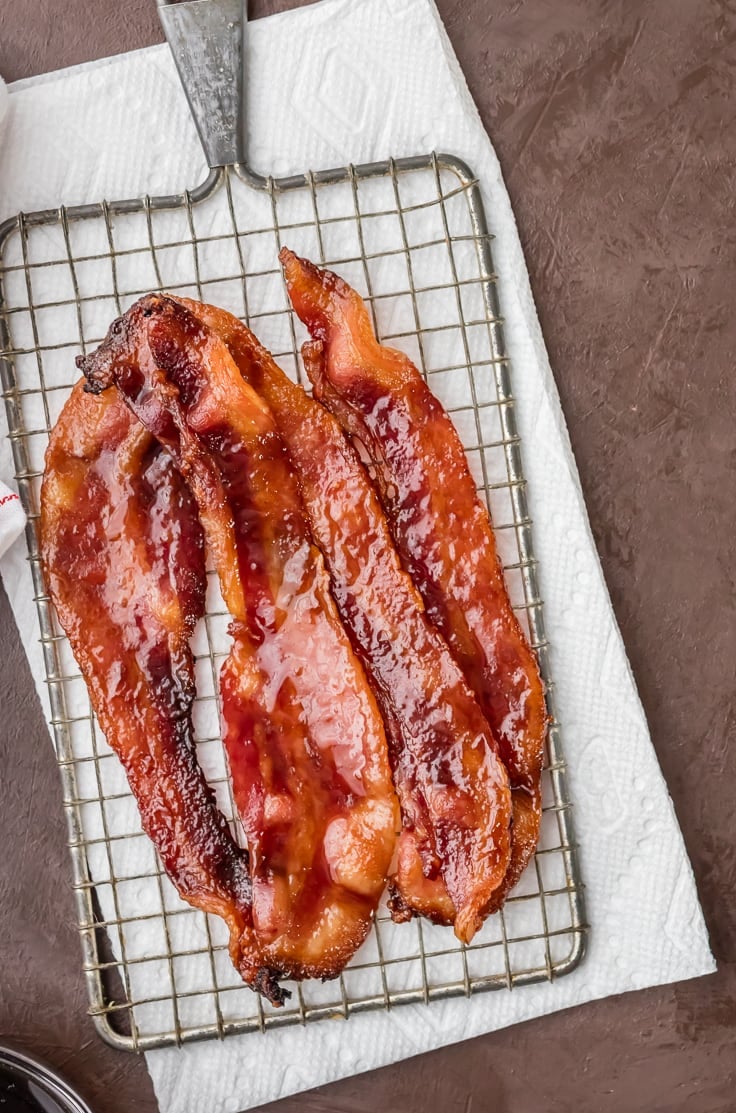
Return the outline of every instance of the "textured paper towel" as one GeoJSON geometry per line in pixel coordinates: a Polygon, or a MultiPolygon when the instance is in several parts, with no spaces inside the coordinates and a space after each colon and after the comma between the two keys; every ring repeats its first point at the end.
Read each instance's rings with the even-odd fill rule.
{"type": "MultiPolygon", "coordinates": [[[[355,1016],[347,1023],[325,1023],[148,1054],[147,1059],[161,1107],[165,1111],[236,1110],[592,998],[710,972],[714,969],[689,865],[648,733],[592,543],[577,476],[535,312],[515,225],[498,165],[434,8],[424,0],[334,0],[259,22],[251,26],[251,161],[257,170],[278,173],[446,148],[467,160],[480,179],[492,231],[524,456],[557,693],[592,929],[588,957],[577,971],[558,982],[452,1002],[355,1016]]],[[[13,86],[0,175],[0,217],[24,209],[195,186],[205,175],[204,163],[167,48],[154,49],[13,86]]],[[[27,646],[37,630],[23,543],[17,543],[3,561],[3,575],[27,646]]],[[[29,652],[44,701],[40,653],[29,652]]],[[[8,473],[7,441],[3,441],[0,472],[8,473]]]]}
{"type": "Polygon", "coordinates": [[[0,135],[1,137],[5,118],[7,113],[9,97],[7,87],[1,76],[0,78],[0,135]]]}

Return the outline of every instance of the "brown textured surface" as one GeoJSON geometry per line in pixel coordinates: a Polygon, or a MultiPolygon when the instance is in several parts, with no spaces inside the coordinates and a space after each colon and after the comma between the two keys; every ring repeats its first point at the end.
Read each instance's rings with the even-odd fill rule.
{"type": "MultiPolygon", "coordinates": [[[[736,845],[734,841],[736,631],[733,538],[736,534],[735,375],[736,212],[736,12],[730,0],[441,0],[440,10],[506,174],[608,584],[697,878],[720,972],[709,978],[590,1004],[285,1101],[271,1110],[495,1113],[730,1113],[736,1106],[736,845]]],[[[156,1106],[142,1060],[111,1051],[99,1042],[86,1018],[57,776],[32,684],[4,596],[0,606],[3,812],[3,851],[0,861],[0,1030],[65,1070],[100,1111],[152,1113],[156,1106]]],[[[160,39],[152,1],[0,0],[0,73],[10,80],[160,39]]],[[[259,0],[254,16],[296,5],[292,0],[259,0]]]]}

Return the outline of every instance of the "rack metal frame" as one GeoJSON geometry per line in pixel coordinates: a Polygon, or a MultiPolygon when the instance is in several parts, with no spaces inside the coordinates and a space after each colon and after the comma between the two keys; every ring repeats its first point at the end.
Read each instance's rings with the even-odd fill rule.
{"type": "MultiPolygon", "coordinates": [[[[584,955],[587,930],[581,881],[552,682],[511,379],[489,232],[479,185],[468,165],[451,155],[433,154],[274,179],[257,175],[241,165],[218,168],[194,191],[21,214],[0,226],[0,375],[20,496],[28,516],[27,541],[52,715],[50,721],[60,769],[90,1010],[99,1035],[116,1047],[139,1051],[196,1040],[379,1009],[549,981],[573,971],[584,955]],[[122,833],[110,831],[107,811],[128,794],[109,792],[101,766],[115,760],[97,731],[91,709],[72,715],[67,691],[75,676],[63,663],[64,636],[56,623],[43,578],[38,545],[40,468],[36,440],[47,438],[58,403],[73,384],[48,381],[44,362],[52,351],[87,350],[103,337],[88,334],[84,308],[97,297],[80,276],[85,263],[109,264],[110,291],[118,314],[148,287],[136,288],[135,269],[155,272],[157,286],[216,301],[209,289],[233,282],[243,288],[240,315],[257,333],[263,313],[248,300],[253,281],[278,276],[276,248],[296,233],[313,235],[320,261],[336,268],[356,267],[381,340],[412,348],[431,387],[444,376],[467,374],[468,404],[450,410],[457,421],[465,420],[464,442],[477,464],[479,484],[493,514],[496,536],[510,538],[514,552],[503,567],[520,585],[514,603],[540,660],[551,718],[544,775],[544,835],[525,880],[493,920],[493,928],[468,947],[416,920],[412,952],[393,958],[390,941],[408,926],[392,924],[384,910],[376,916],[374,959],[357,956],[324,998],[312,1001],[308,986],[294,985],[293,1003],[273,1012],[254,995],[249,1016],[224,1007],[225,996],[236,987],[223,983],[215,928],[202,913],[172,906],[164,891],[167,880],[159,864],[138,879],[158,886],[166,947],[156,956],[168,971],[168,993],[140,995],[131,988],[136,959],[126,952],[126,933],[137,918],[121,909],[113,843],[141,835],[135,819],[122,833]],[[266,226],[244,227],[239,223],[237,195],[251,189],[268,198],[271,218],[266,226]],[[172,919],[183,910],[203,920],[207,944],[197,949],[178,946],[172,938],[172,919]],[[66,267],[72,284],[68,296],[42,300],[33,293],[40,269],[66,267]],[[185,993],[177,989],[180,963],[205,955],[212,976],[209,987],[185,993]],[[73,233],[76,222],[98,222],[108,249],[85,255],[76,251],[73,233]],[[203,274],[202,252],[218,250],[219,241],[227,241],[239,263],[232,273],[203,274]],[[433,324],[424,320],[424,298],[445,290],[456,309],[455,321],[433,324]],[[446,253],[446,282],[419,282],[417,258],[427,250],[446,253]],[[249,238],[267,233],[274,238],[273,268],[249,270],[249,238]],[[407,288],[398,292],[381,289],[379,263],[394,256],[406,263],[407,288]],[[48,341],[38,321],[45,310],[55,310],[75,325],[76,337],[48,341]],[[136,216],[146,230],[146,243],[128,249],[116,246],[116,221],[136,216]],[[101,877],[89,867],[93,844],[104,846],[109,894],[107,915],[96,898],[101,877]],[[518,936],[510,923],[514,906],[534,901],[540,929],[518,936]],[[197,995],[210,995],[213,1009],[211,1022],[187,1022],[182,1002],[197,995]],[[160,257],[167,248],[188,252],[180,283],[166,281],[160,257]],[[208,236],[198,229],[198,212],[207,205],[229,218],[229,229],[208,236]],[[170,239],[157,237],[159,215],[184,213],[188,235],[170,239]],[[392,202],[370,210],[363,204],[363,189],[378,178],[387,181],[392,202]],[[351,970],[378,972],[378,991],[355,994],[348,983],[351,970]],[[439,367],[427,355],[431,337],[444,332],[455,355],[439,367]],[[368,227],[381,217],[394,231],[395,241],[372,251],[368,227]],[[352,210],[324,216],[326,193],[335,186],[352,199],[352,210]],[[145,1022],[142,1006],[171,1002],[170,1024],[145,1022]],[[103,835],[92,840],[85,826],[84,806],[99,805],[103,835]],[[404,303],[399,329],[388,330],[382,305],[404,303]],[[22,313],[30,325],[31,343],[14,343],[14,325],[22,313]],[[94,767],[94,791],[83,794],[79,785],[81,763],[94,767]],[[427,240],[413,242],[414,214],[435,230],[427,240]],[[349,224],[354,251],[330,250],[349,224]],[[90,745],[80,757],[77,737],[80,722],[89,725],[90,745]],[[307,198],[309,213],[289,214],[289,197],[307,198]],[[43,421],[29,417],[32,399],[41,399],[43,421]],[[498,433],[489,437],[485,414],[496,413],[498,433]],[[405,184],[420,179],[421,187],[412,200],[405,184]],[[392,977],[400,963],[408,971],[399,984],[392,977]],[[52,228],[54,248],[38,237],[52,228]],[[481,299],[468,313],[470,290],[481,299]],[[19,275],[26,297],[17,295],[19,275]],[[506,521],[500,503],[511,510],[506,521]]],[[[274,356],[298,369],[298,325],[284,295],[282,318],[288,322],[288,345],[274,356]]],[[[214,693],[220,660],[209,639],[208,653],[214,693]]]]}

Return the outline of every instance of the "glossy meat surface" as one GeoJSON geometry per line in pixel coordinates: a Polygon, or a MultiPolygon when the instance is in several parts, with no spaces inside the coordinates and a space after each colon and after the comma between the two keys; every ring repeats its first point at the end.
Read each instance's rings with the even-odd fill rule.
{"type": "Polygon", "coordinates": [[[235,795],[250,851],[254,927],[260,952],[271,967],[296,978],[337,975],[364,938],[385,883],[395,844],[398,816],[382,722],[367,681],[337,615],[322,558],[312,542],[289,459],[269,411],[242,378],[225,345],[183,306],[166,297],[143,298],[112,329],[105,344],[83,367],[94,390],[116,383],[143,424],[170,450],[194,494],[231,618],[233,645],[221,673],[223,727],[235,795]]]}
{"type": "Polygon", "coordinates": [[[246,853],[236,845],[197,762],[190,716],[195,692],[193,660],[188,641],[204,607],[205,577],[203,539],[195,504],[169,456],[133,416],[115,389],[96,399],[83,391],[84,380],[77,383],[50,436],[42,491],[41,552],[48,589],[87,685],[100,726],[124,767],[146,831],[156,847],[166,871],[182,897],[197,908],[222,916],[229,926],[231,957],[248,981],[257,979],[269,996],[279,996],[268,970],[250,966],[242,951],[251,933],[251,887],[246,853]]]}
{"type": "Polygon", "coordinates": [[[513,855],[506,881],[491,903],[494,908],[517,880],[536,847],[541,813],[541,773],[547,720],[543,685],[536,660],[510,604],[488,512],[479,500],[460,439],[450,419],[406,355],[378,344],[363,300],[343,280],[284,249],[281,257],[292,305],[313,336],[309,368],[316,396],[333,412],[345,429],[364,445],[374,464],[376,485],[401,558],[423,597],[429,617],[443,635],[473,689],[497,739],[514,794],[513,855]]]}
{"type": "Polygon", "coordinates": [[[296,469],[314,537],[325,557],[338,610],[372,681],[389,737],[394,778],[401,805],[403,826],[393,902],[397,915],[410,910],[454,926],[459,938],[469,943],[490,900],[506,874],[509,857],[510,798],[508,780],[486,720],[445,643],[425,615],[421,598],[400,563],[384,516],[366,472],[335,418],[285,375],[251,332],[228,312],[195,302],[183,303],[225,341],[241,373],[270,408],[296,469]]]}

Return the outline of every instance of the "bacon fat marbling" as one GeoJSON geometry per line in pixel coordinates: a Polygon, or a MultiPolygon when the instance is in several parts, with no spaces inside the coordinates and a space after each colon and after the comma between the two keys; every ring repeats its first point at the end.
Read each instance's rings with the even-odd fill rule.
{"type": "Polygon", "coordinates": [[[236,801],[248,842],[252,887],[252,912],[258,962],[295,978],[335,976],[364,939],[385,883],[395,844],[398,817],[382,721],[369,685],[337,615],[322,557],[311,540],[300,495],[286,451],[270,412],[241,376],[223,342],[174,299],[152,295],[142,299],[114,326],[97,354],[81,363],[94,391],[115,383],[143,425],[169,450],[196,499],[208,548],[219,575],[223,597],[232,617],[232,649],[220,672],[223,728],[236,801]]]}
{"type": "Polygon", "coordinates": [[[283,249],[281,258],[292,305],[312,336],[305,361],[317,397],[334,413],[346,431],[363,444],[374,464],[376,486],[401,558],[423,597],[430,618],[444,636],[479,701],[499,743],[501,756],[509,774],[514,802],[512,858],[506,880],[490,902],[495,909],[519,877],[536,848],[541,814],[541,776],[547,719],[543,685],[537,662],[510,603],[487,509],[480,502],[458,434],[449,417],[406,355],[378,343],[364,301],[341,278],[283,249]]]}
{"type": "Polygon", "coordinates": [[[203,538],[195,503],[168,455],[139,423],[114,389],[97,398],[85,393],[83,379],[74,388],[50,436],[42,491],[41,554],[48,589],[87,685],[100,726],[123,765],[140,811],[143,827],[155,845],[167,873],[183,898],[199,909],[222,916],[230,931],[230,954],[237,969],[276,1003],[282,998],[272,973],[262,962],[252,963],[251,885],[247,855],[234,841],[197,761],[190,714],[195,693],[193,658],[188,641],[204,607],[205,577],[203,538]]]}
{"type": "Polygon", "coordinates": [[[249,330],[227,311],[187,300],[184,305],[226,343],[242,375],[269,406],[295,467],[314,537],[325,557],[338,610],[371,679],[389,737],[395,783],[401,804],[403,826],[392,903],[398,919],[413,910],[438,922],[454,924],[457,937],[469,943],[508,868],[510,803],[508,780],[486,720],[445,643],[426,616],[420,595],[402,568],[374,490],[363,467],[334,417],[288,378],[249,330]]]}

